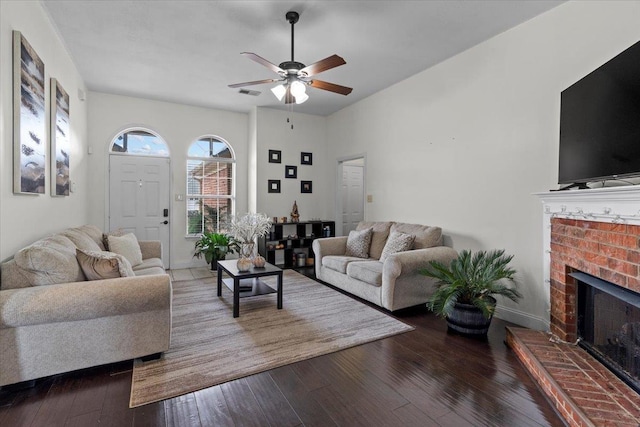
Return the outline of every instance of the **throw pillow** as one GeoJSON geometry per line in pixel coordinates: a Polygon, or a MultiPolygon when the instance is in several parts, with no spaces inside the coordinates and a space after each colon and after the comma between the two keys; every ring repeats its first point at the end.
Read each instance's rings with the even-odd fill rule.
{"type": "Polygon", "coordinates": [[[116,236],[120,237],[126,234],[128,234],[128,232],[121,228],[118,228],[118,229],[110,231],[110,232],[102,234],[102,239],[103,245],[106,251],[110,251],[109,246],[108,240],[109,236],[116,236]]]}
{"type": "Polygon", "coordinates": [[[348,256],[363,258],[368,258],[369,254],[369,250],[371,243],[371,239],[373,231],[373,228],[368,228],[360,231],[353,230],[349,233],[346,245],[346,251],[345,255],[348,256]]]}
{"type": "Polygon", "coordinates": [[[129,233],[122,236],[108,235],[108,246],[110,251],[123,256],[129,261],[132,266],[136,266],[142,263],[142,253],[136,236],[133,233],[129,233]]]}
{"type": "Polygon", "coordinates": [[[87,251],[76,249],[76,255],[77,259],[88,281],[89,280],[97,280],[124,277],[130,277],[135,275],[129,261],[123,256],[112,252],[102,251],[87,251]]]}
{"type": "Polygon", "coordinates": [[[384,262],[387,257],[392,254],[405,251],[410,250],[413,244],[415,237],[414,235],[407,234],[394,231],[390,233],[390,234],[382,252],[380,259],[381,262],[384,262]]]}

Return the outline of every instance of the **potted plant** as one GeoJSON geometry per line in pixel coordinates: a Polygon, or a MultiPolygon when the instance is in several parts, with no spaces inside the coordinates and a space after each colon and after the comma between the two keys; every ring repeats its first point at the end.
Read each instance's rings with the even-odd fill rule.
{"type": "Polygon", "coordinates": [[[505,250],[480,251],[473,253],[468,250],[464,250],[447,266],[435,261],[430,261],[430,267],[418,271],[422,274],[437,279],[436,290],[427,303],[427,307],[437,315],[447,319],[448,328],[466,335],[486,336],[496,305],[495,295],[501,295],[517,303],[522,296],[515,286],[514,278],[516,271],[508,266],[512,259],[513,255],[505,255],[505,250]]]}
{"type": "Polygon", "coordinates": [[[220,233],[209,233],[205,232],[195,244],[194,257],[199,258],[204,255],[206,262],[211,265],[211,269],[213,270],[217,269],[217,261],[225,259],[227,253],[233,253],[236,246],[236,244],[231,237],[220,233]]]}

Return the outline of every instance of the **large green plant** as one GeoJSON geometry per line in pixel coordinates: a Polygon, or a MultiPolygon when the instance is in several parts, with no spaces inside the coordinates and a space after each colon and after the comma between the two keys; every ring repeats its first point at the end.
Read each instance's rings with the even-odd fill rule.
{"type": "Polygon", "coordinates": [[[194,257],[199,258],[204,255],[205,259],[209,264],[214,260],[224,259],[227,253],[233,253],[236,248],[237,250],[237,244],[229,235],[218,233],[203,233],[201,237],[195,243],[194,257]]]}
{"type": "Polygon", "coordinates": [[[495,295],[501,295],[515,302],[523,297],[516,288],[508,285],[515,285],[513,277],[517,271],[507,265],[513,260],[513,255],[505,255],[505,250],[481,251],[472,253],[468,250],[462,250],[457,258],[451,261],[450,265],[446,266],[436,261],[430,261],[430,267],[418,271],[422,274],[437,279],[436,290],[427,303],[429,309],[441,317],[448,317],[452,312],[456,303],[470,304],[480,309],[486,318],[491,318],[495,309],[495,295]]]}

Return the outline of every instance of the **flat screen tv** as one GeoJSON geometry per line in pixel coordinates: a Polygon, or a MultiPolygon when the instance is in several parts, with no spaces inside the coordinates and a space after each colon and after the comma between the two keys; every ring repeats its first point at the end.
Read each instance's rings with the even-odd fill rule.
{"type": "Polygon", "coordinates": [[[638,42],[563,91],[561,97],[560,135],[559,150],[559,184],[568,184],[567,188],[572,186],[587,187],[585,183],[640,176],[640,42],[638,42]]]}

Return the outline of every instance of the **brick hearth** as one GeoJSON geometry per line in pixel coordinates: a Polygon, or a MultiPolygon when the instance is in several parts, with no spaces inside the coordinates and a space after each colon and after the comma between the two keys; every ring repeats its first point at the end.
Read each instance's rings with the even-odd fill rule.
{"type": "Polygon", "coordinates": [[[584,272],[636,292],[640,292],[640,226],[619,222],[604,222],[567,218],[558,218],[551,216],[550,221],[550,335],[544,332],[513,328],[507,330],[507,342],[570,426],[640,426],[640,396],[581,348],[573,344],[577,338],[577,309],[576,302],[577,282],[569,274],[576,271],[584,272]]]}

